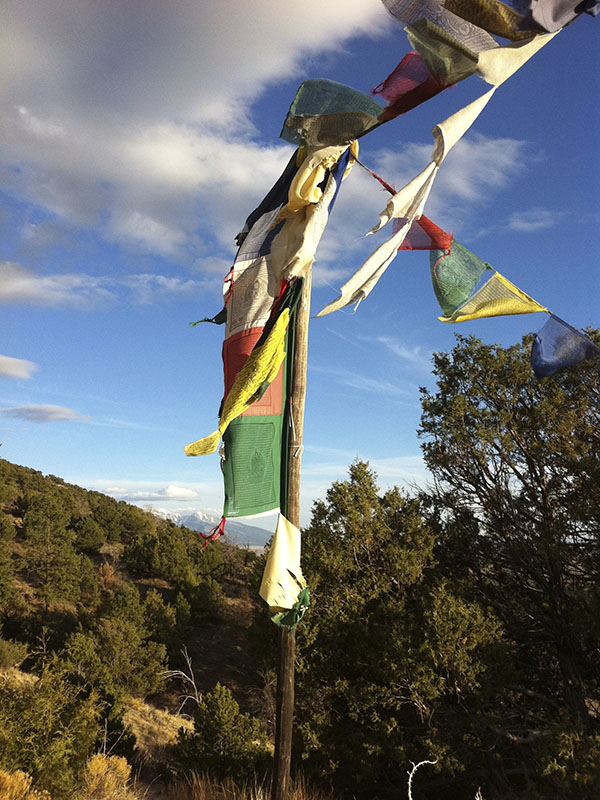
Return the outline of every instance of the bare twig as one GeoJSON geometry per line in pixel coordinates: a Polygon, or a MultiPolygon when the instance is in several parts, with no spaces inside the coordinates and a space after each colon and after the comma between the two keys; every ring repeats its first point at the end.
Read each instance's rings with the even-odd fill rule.
{"type": "Polygon", "coordinates": [[[160,674],[165,678],[175,678],[181,680],[184,686],[189,689],[191,686],[191,693],[185,693],[180,695],[181,702],[177,712],[179,715],[187,700],[194,700],[197,706],[202,702],[202,695],[198,689],[195,681],[191,659],[185,646],[180,650],[187,665],[187,671],[181,670],[168,670],[160,674]]]}
{"type": "Polygon", "coordinates": [[[413,800],[412,791],[412,783],[414,776],[419,768],[425,764],[429,764],[433,765],[437,763],[437,759],[433,760],[435,761],[425,760],[418,763],[411,762],[412,766],[412,770],[408,772],[408,800],[413,800]]]}

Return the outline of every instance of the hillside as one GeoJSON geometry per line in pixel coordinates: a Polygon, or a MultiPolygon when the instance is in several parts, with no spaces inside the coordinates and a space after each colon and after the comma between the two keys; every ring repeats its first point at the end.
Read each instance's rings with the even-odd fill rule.
{"type": "MultiPolygon", "coordinates": [[[[97,492],[69,484],[56,477],[0,459],[0,694],[7,703],[2,720],[7,738],[10,725],[10,698],[27,677],[45,681],[50,688],[67,683],[74,695],[69,713],[75,713],[75,698],[84,699],[107,747],[152,771],[177,738],[177,728],[192,724],[176,714],[191,685],[176,677],[166,678],[167,670],[190,670],[183,653],[189,653],[198,697],[206,696],[219,682],[230,688],[243,711],[252,707],[261,684],[247,644],[253,606],[249,591],[256,556],[248,549],[240,549],[221,540],[206,546],[195,531],[97,492]]],[[[26,768],[31,775],[51,769],[23,756],[11,758],[7,740],[0,731],[0,768],[26,768]]],[[[71,786],[66,778],[43,783],[56,798],[68,796],[71,786]]],[[[188,700],[181,710],[193,715],[195,703],[188,700]]]]}

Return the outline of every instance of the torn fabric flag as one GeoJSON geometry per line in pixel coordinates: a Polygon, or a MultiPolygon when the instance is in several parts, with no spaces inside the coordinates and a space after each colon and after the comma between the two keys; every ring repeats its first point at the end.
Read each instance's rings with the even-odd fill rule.
{"type": "Polygon", "coordinates": [[[530,10],[532,19],[545,30],[549,32],[555,32],[559,30],[574,19],[579,13],[578,9],[581,4],[578,0],[529,0],[528,6],[530,10]]]}
{"type": "Polygon", "coordinates": [[[356,272],[341,288],[340,296],[320,311],[317,316],[323,316],[351,304],[359,304],[371,291],[396,255],[415,220],[422,216],[425,204],[440,166],[447,154],[473,124],[493,95],[495,87],[482,96],[433,128],[435,142],[431,162],[424,170],[390,199],[385,209],[379,214],[379,222],[368,234],[373,234],[386,225],[391,219],[402,218],[402,227],[376,249],[356,272]]]}
{"type": "Polygon", "coordinates": [[[224,281],[224,300],[226,319],[223,352],[225,389],[218,431],[186,447],[186,455],[197,455],[214,452],[222,435],[222,468],[225,486],[224,517],[257,515],[279,509],[287,492],[287,401],[291,379],[293,359],[285,356],[293,353],[293,322],[295,307],[302,291],[302,277],[313,263],[316,249],[343,180],[352,162],[350,153],[357,154],[357,145],[320,148],[303,146],[294,153],[278,180],[259,205],[249,216],[237,239],[239,247],[233,266],[224,281]]]}
{"type": "Polygon", "coordinates": [[[306,587],[306,582],[302,573],[300,564],[301,546],[301,537],[299,529],[280,514],[274,536],[271,543],[259,591],[260,596],[269,606],[270,611],[274,613],[293,608],[301,591],[306,587]]]}
{"type": "Polygon", "coordinates": [[[485,81],[493,86],[498,87],[509,78],[554,37],[556,33],[539,34],[530,39],[520,42],[513,42],[507,45],[491,50],[487,50],[479,53],[477,68],[477,74],[485,81]]]}
{"type": "MultiPolygon", "coordinates": [[[[295,318],[296,311],[302,294],[303,280],[299,279],[288,286],[281,297],[275,313],[265,327],[261,336],[268,336],[271,327],[281,313],[287,309],[290,315],[285,348],[287,355],[279,373],[259,401],[252,405],[229,425],[223,437],[222,460],[221,465],[223,474],[225,494],[224,513],[226,517],[254,516],[285,507],[287,494],[288,421],[289,411],[288,400],[292,385],[295,318]]],[[[235,377],[244,356],[236,362],[232,359],[226,359],[224,347],[224,359],[226,367],[226,388],[235,377]]],[[[234,352],[238,345],[235,341],[231,344],[234,352]]]]}
{"type": "Polygon", "coordinates": [[[509,281],[498,272],[494,272],[484,285],[480,288],[464,303],[450,315],[438,318],[445,323],[454,323],[489,317],[533,313],[545,311],[549,312],[547,308],[538,303],[509,281]]]}
{"type": "Polygon", "coordinates": [[[222,436],[231,422],[247,410],[258,399],[277,376],[285,356],[285,340],[289,319],[289,310],[285,309],[278,319],[269,335],[261,346],[255,346],[240,371],[233,385],[226,395],[217,431],[210,435],[185,447],[186,455],[191,456],[205,455],[216,451],[222,436]]]}
{"type": "Polygon", "coordinates": [[[583,334],[556,316],[551,314],[544,326],[536,335],[531,349],[531,366],[537,378],[549,377],[562,369],[575,365],[584,360],[600,356],[600,348],[583,334]]]}

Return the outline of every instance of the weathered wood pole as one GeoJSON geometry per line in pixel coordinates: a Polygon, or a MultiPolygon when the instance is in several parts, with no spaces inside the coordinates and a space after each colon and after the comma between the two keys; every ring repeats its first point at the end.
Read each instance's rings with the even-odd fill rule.
{"type": "MultiPolygon", "coordinates": [[[[292,435],[290,439],[290,451],[288,455],[288,485],[286,518],[298,528],[300,524],[300,476],[306,382],[311,283],[312,276],[310,269],[304,280],[303,290],[296,314],[293,376],[290,396],[291,400],[292,435]]],[[[288,800],[289,793],[294,701],[295,632],[283,626],[280,631],[276,703],[276,722],[273,781],[271,800],[288,800]]]]}

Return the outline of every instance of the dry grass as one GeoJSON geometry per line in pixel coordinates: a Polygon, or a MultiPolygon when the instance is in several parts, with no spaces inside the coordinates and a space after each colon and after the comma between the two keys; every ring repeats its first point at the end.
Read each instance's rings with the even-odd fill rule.
{"type": "Polygon", "coordinates": [[[82,789],[76,794],[76,800],[142,800],[143,795],[131,785],[131,767],[123,757],[97,754],[87,762],[82,789]]]}
{"type": "Polygon", "coordinates": [[[27,774],[20,771],[10,774],[0,769],[0,798],[3,800],[50,800],[50,796],[45,792],[40,792],[31,788],[32,778],[27,774]]]}
{"type": "Polygon", "coordinates": [[[141,700],[133,698],[128,702],[128,707],[123,719],[125,726],[136,738],[135,748],[141,762],[149,764],[164,762],[167,756],[168,749],[175,743],[179,729],[183,727],[189,730],[193,730],[193,723],[184,717],[158,709],[141,700]]]}
{"type": "MultiPolygon", "coordinates": [[[[37,676],[30,673],[24,672],[16,667],[11,667],[4,669],[0,669],[0,678],[8,684],[17,686],[21,685],[34,683],[38,680],[37,676]]],[[[0,800],[4,800],[1,794],[0,795],[0,800]]]]}
{"type": "MultiPolygon", "coordinates": [[[[126,759],[118,756],[106,756],[102,754],[97,754],[88,760],[82,782],[81,789],[75,793],[72,800],[144,800],[145,794],[131,784],[131,768],[126,759]]],[[[0,800],[52,800],[49,793],[32,788],[32,778],[26,773],[17,770],[13,775],[0,769],[0,800]]]]}
{"type": "MultiPolygon", "coordinates": [[[[189,781],[172,784],[166,788],[163,796],[164,800],[269,800],[271,789],[269,785],[256,781],[251,784],[240,785],[229,779],[221,781],[216,781],[206,776],[194,775],[189,781]]],[[[289,800],[334,800],[333,795],[311,787],[302,777],[301,778],[294,782],[289,795],[289,800]]]]}

